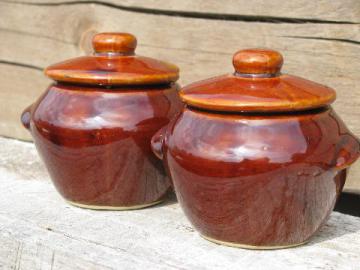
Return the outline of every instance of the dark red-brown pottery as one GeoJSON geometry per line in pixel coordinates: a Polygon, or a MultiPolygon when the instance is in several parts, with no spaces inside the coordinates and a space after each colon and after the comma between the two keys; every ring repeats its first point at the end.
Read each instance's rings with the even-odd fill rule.
{"type": "Polygon", "coordinates": [[[344,185],[348,168],[360,155],[360,141],[351,133],[329,105],[335,98],[334,90],[319,84],[297,77],[279,73],[283,61],[280,53],[270,50],[253,49],[236,52],[233,61],[236,72],[192,84],[180,90],[180,96],[187,105],[180,114],[165,127],[158,131],[152,140],[152,147],[155,154],[164,161],[171,176],[178,199],[187,217],[204,238],[220,244],[255,249],[269,249],[290,247],[306,243],[327,220],[344,185]]]}
{"type": "Polygon", "coordinates": [[[151,137],[181,109],[182,104],[178,96],[178,85],[174,83],[178,77],[178,68],[173,65],[153,59],[134,55],[136,40],[133,35],[122,33],[103,33],[95,36],[93,40],[95,55],[77,58],[51,66],[44,71],[49,77],[56,80],[36,102],[24,111],[21,118],[24,125],[30,130],[37,148],[58,191],[69,202],[77,206],[98,209],[135,209],[159,203],[170,188],[170,181],[166,175],[160,161],[152,153],[150,145],[151,137]]]}

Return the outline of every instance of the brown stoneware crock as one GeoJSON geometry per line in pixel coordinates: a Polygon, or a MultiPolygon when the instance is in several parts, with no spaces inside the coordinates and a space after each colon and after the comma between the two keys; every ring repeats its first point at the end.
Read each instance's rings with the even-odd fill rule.
{"type": "Polygon", "coordinates": [[[347,128],[330,106],[335,99],[335,92],[330,88],[302,78],[280,73],[283,60],[282,55],[275,51],[263,49],[251,49],[237,52],[232,59],[236,72],[194,83],[180,90],[180,96],[187,105],[179,115],[155,134],[152,140],[152,147],[155,154],[164,161],[171,176],[178,199],[187,217],[204,238],[217,243],[232,246],[255,249],[271,249],[291,247],[305,243],[312,237],[327,220],[343,187],[349,166],[359,157],[360,151],[359,141],[347,128]]]}
{"type": "Polygon", "coordinates": [[[175,82],[178,78],[178,68],[173,65],[153,59],[135,55],[136,39],[133,35],[124,33],[100,33],[93,38],[94,55],[76,58],[50,66],[44,73],[55,81],[38,100],[24,111],[21,117],[22,123],[30,130],[38,151],[41,156],[58,191],[70,203],[77,206],[96,209],[134,209],[149,206],[160,202],[170,187],[170,180],[167,178],[161,163],[152,153],[150,143],[151,137],[181,109],[182,104],[178,96],[178,86],[175,82]]]}

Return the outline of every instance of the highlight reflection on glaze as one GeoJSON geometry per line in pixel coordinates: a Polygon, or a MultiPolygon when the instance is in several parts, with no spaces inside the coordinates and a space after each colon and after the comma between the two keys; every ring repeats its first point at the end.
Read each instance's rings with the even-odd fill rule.
{"type": "Polygon", "coordinates": [[[205,236],[221,241],[256,246],[285,246],[306,242],[328,218],[343,187],[346,176],[346,168],[359,157],[360,149],[359,141],[350,133],[332,109],[324,109],[304,114],[268,115],[264,117],[260,115],[224,114],[200,111],[195,109],[187,108],[164,130],[164,159],[172,178],[179,201],[191,223],[205,236]],[[347,160],[339,166],[338,159],[347,160]]]}
{"type": "Polygon", "coordinates": [[[226,245],[259,249],[269,249],[291,247],[307,242],[328,218],[344,185],[348,167],[360,156],[360,142],[345,126],[341,120],[330,107],[336,96],[335,91],[329,87],[295,76],[280,73],[284,58],[279,52],[269,49],[245,49],[234,53],[233,64],[235,72],[193,83],[181,89],[179,95],[186,106],[178,116],[154,135],[152,139],[152,150],[158,158],[163,159],[171,176],[178,199],[185,213],[193,225],[206,239],[226,245]]]}
{"type": "Polygon", "coordinates": [[[170,119],[182,106],[177,96],[177,85],[142,89],[143,88],[127,90],[120,88],[114,88],[111,92],[97,88],[56,84],[51,86],[39,101],[32,108],[31,131],[38,150],[48,168],[51,177],[57,189],[66,200],[80,204],[99,206],[122,206],[145,205],[161,199],[170,187],[170,182],[163,169],[160,161],[152,154],[150,146],[150,139],[157,130],[168,123],[170,119]]]}
{"type": "Polygon", "coordinates": [[[129,33],[106,32],[94,35],[92,42],[94,54],[70,59],[47,67],[43,73],[55,81],[39,99],[36,103],[25,109],[21,116],[22,124],[31,132],[38,150],[57,189],[65,199],[73,205],[94,209],[122,210],[143,208],[160,202],[170,187],[170,182],[161,163],[151,151],[150,141],[155,132],[167,124],[174,115],[181,109],[182,105],[178,97],[178,86],[175,82],[179,77],[179,69],[175,65],[152,58],[140,56],[135,53],[137,38],[129,33]]]}

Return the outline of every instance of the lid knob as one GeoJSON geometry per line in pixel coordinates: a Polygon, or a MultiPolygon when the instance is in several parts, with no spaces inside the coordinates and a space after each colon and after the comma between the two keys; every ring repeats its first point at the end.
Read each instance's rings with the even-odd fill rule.
{"type": "Polygon", "coordinates": [[[241,50],[235,53],[233,57],[233,65],[237,73],[244,74],[258,74],[275,75],[280,72],[283,63],[283,59],[282,55],[278,52],[273,50],[267,49],[244,49],[246,50],[241,50]]]}
{"type": "Polygon", "coordinates": [[[137,43],[136,37],[131,34],[127,33],[99,33],[94,36],[92,42],[95,53],[112,53],[129,54],[133,54],[135,50],[137,43]]]}

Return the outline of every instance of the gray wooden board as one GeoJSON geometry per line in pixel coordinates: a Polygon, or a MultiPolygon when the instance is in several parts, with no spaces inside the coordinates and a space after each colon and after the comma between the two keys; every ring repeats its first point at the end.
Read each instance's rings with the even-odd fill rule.
{"type": "Polygon", "coordinates": [[[192,228],[174,198],[170,197],[165,204],[139,211],[93,211],[72,207],[65,203],[55,190],[51,183],[44,167],[39,159],[33,144],[0,137],[0,269],[135,269],[300,269],[345,269],[358,270],[360,266],[360,218],[333,212],[328,222],[308,245],[297,248],[273,251],[252,251],[220,246],[204,240],[192,228]]]}
{"type": "MultiPolygon", "coordinates": [[[[231,57],[236,50],[246,47],[270,47],[280,50],[285,55],[284,73],[294,74],[329,85],[337,90],[338,99],[333,106],[348,126],[356,135],[360,136],[360,110],[355,109],[360,106],[360,89],[358,85],[360,78],[360,47],[356,43],[360,36],[360,24],[298,23],[273,23],[200,19],[193,17],[182,17],[158,15],[151,13],[137,12],[89,2],[69,1],[74,4],[44,5],[32,5],[11,3],[0,0],[0,79],[1,83],[0,102],[3,106],[0,111],[0,135],[28,140],[32,137],[20,124],[19,117],[23,109],[38,98],[50,82],[40,71],[48,65],[68,58],[91,53],[90,39],[94,33],[104,31],[128,31],[137,35],[139,43],[137,53],[169,61],[178,64],[181,70],[181,85],[212,76],[232,72],[231,57]],[[293,35],[302,38],[288,38],[293,35]]],[[[192,9],[203,12],[223,12],[231,6],[234,13],[246,8],[250,12],[252,5],[268,15],[275,11],[271,7],[276,1],[255,1],[250,4],[239,1],[236,5],[233,0],[221,1],[200,1],[195,4],[185,1],[167,1],[163,0],[133,1],[109,1],[133,7],[137,7],[184,10],[188,11],[192,9]]],[[[338,14],[337,20],[353,18],[360,20],[360,10],[354,1],[341,1],[341,8],[336,8],[339,4],[335,1],[325,5],[323,1],[298,0],[279,6],[278,14],[285,16],[302,16],[310,10],[319,15],[338,14]],[[323,8],[323,12],[318,11],[323,8]]],[[[355,164],[345,188],[360,192],[360,162],[355,164]]],[[[40,4],[41,0],[32,0],[40,4]]],[[[70,2],[65,0],[60,3],[70,2]]]]}
{"type": "Polygon", "coordinates": [[[302,19],[313,20],[317,20],[321,23],[332,22],[360,22],[360,1],[356,0],[344,0],[338,1],[318,0],[314,1],[308,0],[300,0],[292,1],[274,0],[270,1],[262,0],[254,0],[250,1],[244,0],[228,0],[224,1],[214,0],[180,0],[101,0],[93,1],[85,0],[0,0],[6,2],[19,3],[23,3],[27,5],[42,5],[46,6],[61,5],[87,4],[92,3],[97,5],[108,6],[123,10],[130,10],[141,13],[150,13],[171,14],[180,16],[207,17],[213,18],[208,14],[217,14],[229,19],[248,19],[259,20],[271,17],[272,21],[280,22],[284,19],[292,19],[300,21],[302,19]]]}
{"type": "Polygon", "coordinates": [[[343,14],[334,21],[356,19],[353,24],[303,22],[297,23],[283,22],[279,23],[252,21],[241,21],[199,18],[194,15],[188,16],[170,16],[117,8],[113,6],[103,5],[101,1],[69,1],[72,3],[48,4],[42,5],[41,1],[32,1],[41,5],[24,4],[0,0],[0,65],[1,85],[7,92],[0,97],[5,106],[0,113],[0,134],[23,139],[30,139],[29,135],[21,126],[18,120],[21,110],[41,94],[49,81],[41,74],[41,69],[52,63],[91,52],[90,40],[94,33],[102,31],[127,31],[135,34],[139,41],[137,53],[146,55],[176,63],[181,69],[180,83],[185,84],[224,73],[232,72],[231,59],[233,53],[240,48],[253,47],[268,47],[280,50],[285,56],[284,73],[294,74],[329,85],[337,90],[338,98],[334,106],[347,124],[356,134],[360,134],[360,111],[353,109],[360,105],[358,82],[360,78],[359,44],[360,32],[360,9],[356,7],[360,1],[341,1],[341,9],[336,2],[326,5],[324,1],[317,2],[306,0],[287,2],[276,10],[272,6],[276,1],[261,1],[248,5],[241,1],[235,5],[233,1],[201,1],[197,4],[179,1],[108,1],[134,7],[153,8],[160,5],[162,9],[196,10],[204,13],[228,10],[237,12],[245,6],[249,7],[255,15],[255,7],[261,12],[268,10],[270,14],[276,12],[284,16],[302,16],[312,10],[318,14],[343,14]]]}

